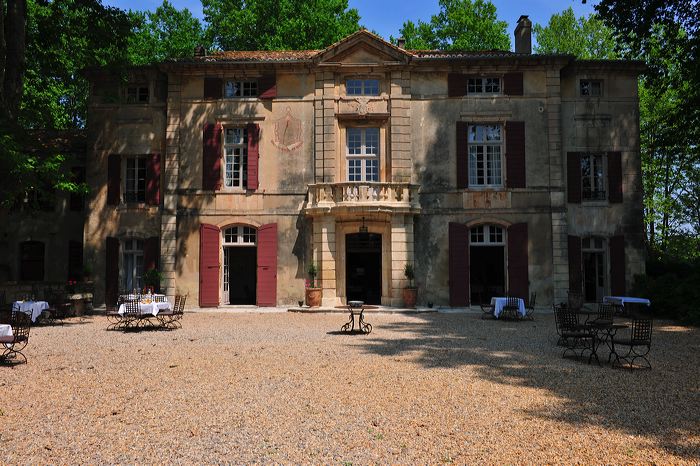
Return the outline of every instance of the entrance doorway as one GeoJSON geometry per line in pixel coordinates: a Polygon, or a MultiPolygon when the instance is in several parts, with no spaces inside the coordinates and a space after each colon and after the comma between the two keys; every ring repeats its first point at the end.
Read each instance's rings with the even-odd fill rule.
{"type": "Polygon", "coordinates": [[[256,230],[250,227],[242,226],[235,226],[223,230],[223,254],[224,258],[223,275],[223,291],[222,302],[227,304],[244,305],[256,305],[257,301],[256,291],[257,287],[257,261],[256,230]]]}
{"type": "Polygon", "coordinates": [[[382,235],[371,233],[346,234],[346,295],[348,301],[355,300],[363,301],[368,304],[381,304],[381,272],[382,268],[381,257],[381,249],[382,235]]]}
{"type": "Polygon", "coordinates": [[[591,237],[587,238],[583,238],[582,245],[583,273],[583,284],[584,298],[585,302],[601,302],[605,292],[606,275],[605,258],[605,247],[604,239],[600,237],[591,237]]]}
{"type": "Polygon", "coordinates": [[[505,296],[505,242],[502,228],[494,225],[481,225],[471,228],[470,233],[469,263],[470,277],[470,302],[476,304],[489,303],[493,296],[505,296]]]}

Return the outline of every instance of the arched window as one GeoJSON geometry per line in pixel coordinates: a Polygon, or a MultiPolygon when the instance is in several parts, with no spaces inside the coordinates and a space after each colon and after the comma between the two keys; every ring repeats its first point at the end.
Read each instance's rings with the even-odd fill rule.
{"type": "Polygon", "coordinates": [[[225,246],[248,245],[256,245],[256,229],[248,226],[238,225],[240,226],[234,226],[224,229],[223,236],[223,243],[225,246]]]}

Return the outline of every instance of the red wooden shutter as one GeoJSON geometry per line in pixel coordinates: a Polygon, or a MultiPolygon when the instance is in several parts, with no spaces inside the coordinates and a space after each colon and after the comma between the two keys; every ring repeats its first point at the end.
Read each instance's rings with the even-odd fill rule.
{"type": "Polygon", "coordinates": [[[219,228],[213,225],[205,224],[200,224],[199,279],[199,307],[218,307],[219,303],[219,278],[220,272],[219,253],[220,246],[219,242],[220,238],[220,232],[219,228]]]}
{"type": "Polygon", "coordinates": [[[529,283],[528,260],[528,232],[527,223],[518,223],[511,225],[508,229],[508,281],[509,295],[519,297],[525,299],[529,299],[529,283]]]}
{"type": "Polygon", "coordinates": [[[621,152],[608,152],[608,174],[609,196],[609,203],[623,203],[622,174],[622,169],[621,152]]]}
{"type": "Polygon", "coordinates": [[[457,121],[456,126],[456,159],[457,181],[457,188],[467,188],[469,180],[468,134],[468,122],[457,121]]]}
{"type": "Polygon", "coordinates": [[[626,294],[625,251],[625,246],[624,235],[612,236],[609,241],[610,259],[611,269],[610,267],[611,290],[611,294],[617,296],[622,296],[626,294]]]}
{"type": "Polygon", "coordinates": [[[118,205],[120,201],[121,166],[121,155],[117,154],[110,154],[108,157],[108,166],[107,173],[108,177],[107,188],[107,203],[110,205],[118,205]]]}
{"type": "Polygon", "coordinates": [[[259,95],[258,95],[260,99],[271,99],[277,97],[276,79],[276,75],[272,74],[262,76],[258,81],[258,87],[259,95]]]}
{"type": "Polygon", "coordinates": [[[220,124],[209,123],[205,125],[203,132],[203,155],[202,190],[219,190],[222,186],[221,161],[222,156],[221,141],[222,128],[220,124]]]}
{"type": "Polygon", "coordinates": [[[216,78],[204,77],[204,83],[203,96],[205,100],[222,99],[222,88],[223,84],[222,79],[216,78]]]}
{"type": "Polygon", "coordinates": [[[119,284],[118,286],[119,274],[119,240],[114,237],[106,237],[105,258],[106,267],[105,272],[105,304],[113,305],[117,303],[119,284]]]}
{"type": "Polygon", "coordinates": [[[567,180],[568,202],[571,203],[581,203],[582,196],[581,175],[581,154],[577,152],[569,152],[567,155],[567,180]]]}
{"type": "Polygon", "coordinates": [[[467,78],[464,74],[454,73],[448,73],[448,97],[461,97],[466,95],[467,89],[467,78]]]}
{"type": "Polygon", "coordinates": [[[151,155],[147,160],[146,175],[146,203],[152,205],[160,205],[160,192],[161,164],[160,154],[156,153],[151,155]]]}
{"type": "Polygon", "coordinates": [[[521,121],[508,121],[506,124],[506,180],[508,188],[526,188],[526,168],[525,145],[525,123],[521,121]]]}
{"type": "Polygon", "coordinates": [[[259,185],[259,125],[255,124],[248,124],[247,128],[248,146],[247,184],[247,189],[252,190],[258,189],[259,185]]]}
{"type": "Polygon", "coordinates": [[[569,271],[569,289],[571,292],[582,293],[582,269],[581,242],[581,238],[577,236],[568,235],[568,249],[569,271]]]}
{"type": "Polygon", "coordinates": [[[504,94],[509,95],[523,95],[523,73],[509,73],[504,75],[503,82],[503,90],[504,94]]]}
{"type": "Polygon", "coordinates": [[[159,257],[160,253],[160,237],[150,237],[145,240],[144,245],[144,263],[143,268],[144,272],[147,271],[158,268],[159,257]]]}
{"type": "Polygon", "coordinates": [[[468,306],[470,301],[469,292],[470,288],[469,277],[469,229],[463,224],[450,222],[449,225],[449,246],[448,250],[449,258],[449,292],[450,306],[455,307],[464,306],[468,306]]]}
{"type": "Polygon", "coordinates": [[[277,270],[277,223],[263,225],[259,228],[257,234],[257,306],[276,306],[277,270]]]}

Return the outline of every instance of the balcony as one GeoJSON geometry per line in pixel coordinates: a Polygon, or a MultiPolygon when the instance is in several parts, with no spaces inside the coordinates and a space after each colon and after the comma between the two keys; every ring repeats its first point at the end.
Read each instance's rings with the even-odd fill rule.
{"type": "Polygon", "coordinates": [[[309,215],[319,215],[327,213],[351,213],[356,212],[383,211],[389,213],[416,213],[420,211],[418,196],[418,185],[408,183],[386,182],[343,182],[339,183],[319,183],[309,185],[309,201],[305,213],[309,215]]]}

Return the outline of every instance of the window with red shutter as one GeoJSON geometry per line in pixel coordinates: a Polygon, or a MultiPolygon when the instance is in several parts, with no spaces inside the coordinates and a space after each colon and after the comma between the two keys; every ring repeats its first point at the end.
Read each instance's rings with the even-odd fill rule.
{"type": "Polygon", "coordinates": [[[508,121],[506,124],[506,183],[509,188],[526,188],[526,167],[525,144],[525,123],[521,121],[508,121]]]}
{"type": "Polygon", "coordinates": [[[581,177],[581,153],[577,152],[569,152],[567,155],[567,181],[568,203],[581,203],[582,194],[581,177]]]}
{"type": "Polygon", "coordinates": [[[469,176],[468,170],[469,168],[468,151],[468,128],[469,126],[467,122],[458,121],[456,124],[456,164],[457,188],[468,188],[469,176]]]}
{"type": "Polygon", "coordinates": [[[448,97],[462,97],[466,95],[467,91],[467,76],[463,74],[455,73],[448,73],[448,97]]]}
{"type": "Polygon", "coordinates": [[[469,306],[469,229],[463,224],[450,222],[448,227],[449,243],[448,247],[449,261],[449,294],[450,306],[454,307],[469,306]]]}
{"type": "Polygon", "coordinates": [[[527,223],[519,223],[511,225],[508,229],[508,294],[525,299],[529,299],[528,245],[528,232],[527,223]]]}
{"type": "Polygon", "coordinates": [[[113,305],[117,303],[119,284],[119,240],[114,237],[106,237],[105,256],[105,304],[113,305]]]}
{"type": "Polygon", "coordinates": [[[252,190],[257,190],[259,186],[259,139],[260,129],[258,124],[248,124],[247,129],[248,134],[247,137],[248,146],[247,151],[247,189],[252,190]]]}
{"type": "Polygon", "coordinates": [[[161,165],[160,154],[157,153],[151,154],[147,161],[146,172],[146,203],[156,206],[160,204],[160,191],[161,165]]]}
{"type": "Polygon", "coordinates": [[[121,156],[118,154],[110,154],[108,158],[107,177],[108,175],[107,190],[107,203],[110,205],[117,205],[120,203],[121,187],[121,156]]]}
{"type": "Polygon", "coordinates": [[[222,155],[221,144],[222,126],[218,123],[207,123],[203,130],[203,153],[202,190],[220,190],[222,185],[221,161],[222,155]]]}
{"type": "Polygon", "coordinates": [[[503,81],[504,83],[504,94],[509,95],[516,95],[520,96],[523,95],[523,73],[509,73],[504,75],[503,81]]]}
{"type": "Polygon", "coordinates": [[[608,174],[609,196],[609,203],[623,203],[623,184],[622,169],[621,152],[608,152],[608,174]]]}
{"type": "Polygon", "coordinates": [[[220,248],[220,232],[219,228],[213,225],[205,224],[200,224],[199,277],[199,303],[200,307],[218,307],[219,303],[220,248]]]}
{"type": "Polygon", "coordinates": [[[258,306],[276,306],[277,270],[277,224],[269,224],[263,225],[258,229],[257,238],[257,296],[258,306]]]}
{"type": "Polygon", "coordinates": [[[569,289],[571,292],[582,293],[582,275],[581,237],[569,235],[568,238],[568,250],[569,272],[569,289]]]}
{"type": "Polygon", "coordinates": [[[276,79],[276,75],[272,74],[262,76],[258,81],[259,99],[271,99],[277,97],[276,79]]]}

